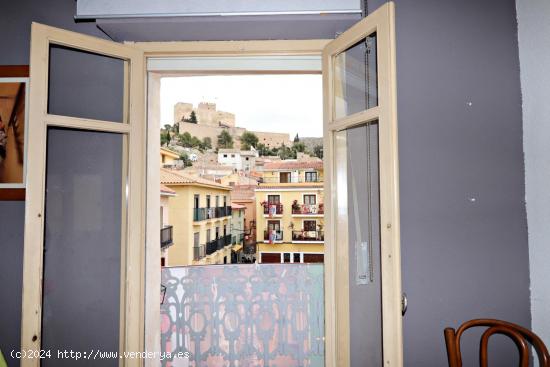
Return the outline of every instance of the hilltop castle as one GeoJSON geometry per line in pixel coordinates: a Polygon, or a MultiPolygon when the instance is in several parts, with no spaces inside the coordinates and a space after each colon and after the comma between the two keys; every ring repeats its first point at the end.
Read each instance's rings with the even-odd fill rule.
{"type": "MultiPolygon", "coordinates": [[[[198,107],[194,108],[192,103],[177,102],[174,106],[174,123],[179,123],[179,133],[182,134],[186,132],[201,139],[206,137],[210,137],[214,146],[216,145],[218,135],[225,129],[234,138],[234,147],[240,150],[240,138],[246,129],[241,127],[237,127],[235,115],[231,113],[217,110],[215,103],[205,102],[199,103],[198,107]],[[189,119],[193,110],[197,119],[197,123],[192,123],[184,121],[189,119]]],[[[259,142],[270,148],[291,144],[289,134],[285,133],[278,133],[254,131],[248,131],[258,136],[259,142]]]]}

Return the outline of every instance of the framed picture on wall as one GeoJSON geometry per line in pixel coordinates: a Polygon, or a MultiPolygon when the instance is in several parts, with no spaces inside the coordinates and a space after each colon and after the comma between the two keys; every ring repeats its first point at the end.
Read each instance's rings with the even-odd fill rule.
{"type": "Polygon", "coordinates": [[[29,87],[29,70],[27,66],[0,66],[0,200],[13,199],[24,200],[24,195],[26,171],[26,157],[28,109],[29,87]]]}

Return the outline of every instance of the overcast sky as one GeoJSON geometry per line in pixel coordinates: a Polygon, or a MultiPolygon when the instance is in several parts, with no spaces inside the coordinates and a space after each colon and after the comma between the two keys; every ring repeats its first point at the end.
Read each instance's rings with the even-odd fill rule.
{"type": "Polygon", "coordinates": [[[303,137],[322,137],[322,82],[321,75],[232,75],[230,76],[204,76],[161,78],[161,126],[167,123],[173,124],[173,106],[178,102],[194,103],[195,108],[200,101],[215,102],[218,110],[234,113],[236,117],[236,126],[243,127],[249,130],[289,133],[292,139],[296,133],[303,137]]]}

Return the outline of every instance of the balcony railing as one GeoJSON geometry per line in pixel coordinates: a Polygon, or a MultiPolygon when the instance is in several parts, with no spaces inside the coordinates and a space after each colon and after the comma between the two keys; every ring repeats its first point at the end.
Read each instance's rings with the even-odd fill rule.
{"type": "Polygon", "coordinates": [[[306,177],[308,178],[300,177],[294,177],[282,178],[282,179],[278,177],[266,177],[262,178],[260,182],[263,183],[297,183],[313,183],[322,182],[322,180],[318,176],[316,177],[306,177]]]}
{"type": "Polygon", "coordinates": [[[161,229],[160,234],[160,238],[161,248],[164,248],[169,246],[173,244],[173,227],[172,225],[168,225],[161,229]]]}
{"type": "Polygon", "coordinates": [[[205,257],[206,255],[206,246],[204,245],[200,245],[198,246],[194,246],[193,251],[194,249],[194,260],[197,261],[205,257]]]}
{"type": "Polygon", "coordinates": [[[274,242],[277,241],[283,241],[283,231],[271,230],[265,230],[264,233],[264,241],[274,242]]]}
{"type": "Polygon", "coordinates": [[[232,240],[232,236],[231,235],[227,235],[211,241],[206,244],[206,255],[210,255],[217,251],[222,249],[226,246],[231,245],[232,240]]]}
{"type": "Polygon", "coordinates": [[[278,203],[276,204],[266,204],[264,207],[264,215],[282,215],[283,213],[283,204],[278,203]]]}
{"type": "Polygon", "coordinates": [[[161,283],[166,286],[164,301],[160,307],[161,332],[160,339],[161,352],[167,356],[161,363],[162,367],[172,365],[207,366],[217,365],[230,366],[262,365],[267,366],[323,366],[325,355],[324,289],[323,285],[324,269],[322,264],[232,264],[162,268],[161,283]],[[188,356],[185,360],[177,355],[188,356]]]}
{"type": "Polygon", "coordinates": [[[193,208],[193,221],[202,221],[208,219],[212,219],[219,218],[231,215],[232,211],[230,206],[223,207],[199,208],[193,208]]]}
{"type": "Polygon", "coordinates": [[[324,205],[325,204],[322,203],[318,204],[296,204],[298,205],[292,207],[292,214],[305,215],[317,215],[324,214],[324,205]]]}
{"type": "Polygon", "coordinates": [[[292,231],[292,241],[297,241],[318,242],[323,242],[324,240],[324,232],[322,231],[310,231],[303,230],[299,231],[292,231]]]}

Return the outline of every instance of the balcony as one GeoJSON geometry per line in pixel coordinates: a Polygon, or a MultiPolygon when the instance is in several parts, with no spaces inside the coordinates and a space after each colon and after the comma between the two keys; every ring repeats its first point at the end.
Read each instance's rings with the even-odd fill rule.
{"type": "Polygon", "coordinates": [[[280,231],[274,230],[265,230],[264,233],[264,243],[268,243],[281,242],[283,241],[283,231],[279,230],[280,231]]]}
{"type": "Polygon", "coordinates": [[[300,177],[286,177],[282,176],[284,177],[265,177],[260,180],[260,183],[270,184],[289,183],[315,183],[324,182],[318,176],[316,177],[306,177],[308,178],[300,177]]]}
{"type": "Polygon", "coordinates": [[[325,204],[322,203],[318,204],[301,204],[293,205],[292,210],[292,215],[315,216],[320,216],[324,215],[324,205],[325,204]]]}
{"type": "MultiPolygon", "coordinates": [[[[324,269],[322,264],[232,264],[162,268],[161,283],[166,286],[164,301],[160,306],[161,318],[160,349],[162,353],[174,355],[181,352],[191,357],[180,365],[206,366],[249,366],[260,360],[254,365],[275,366],[323,366],[325,357],[324,285],[324,269]],[[258,299],[263,301],[259,306],[258,299]]],[[[170,365],[172,359],[166,358],[162,364],[170,365]]]]}
{"type": "Polygon", "coordinates": [[[163,227],[160,232],[160,237],[161,249],[167,248],[173,244],[173,227],[172,225],[168,225],[163,227]]]}
{"type": "Polygon", "coordinates": [[[224,206],[226,207],[196,208],[193,209],[193,221],[201,221],[205,220],[225,217],[231,215],[232,211],[230,206],[224,206]]]}
{"type": "Polygon", "coordinates": [[[206,256],[206,246],[204,245],[200,245],[198,246],[194,246],[193,251],[193,259],[196,261],[200,260],[206,256]]]}
{"type": "Polygon", "coordinates": [[[232,240],[232,236],[231,235],[227,235],[211,241],[206,244],[206,255],[210,255],[214,253],[219,250],[223,249],[226,246],[231,245],[232,240]]]}
{"type": "Polygon", "coordinates": [[[312,242],[324,242],[324,232],[322,231],[308,231],[302,230],[300,231],[292,231],[292,241],[293,243],[312,242]]]}
{"type": "Polygon", "coordinates": [[[275,204],[266,204],[264,207],[264,215],[269,216],[282,215],[283,213],[283,204],[279,203],[275,204]]]}

